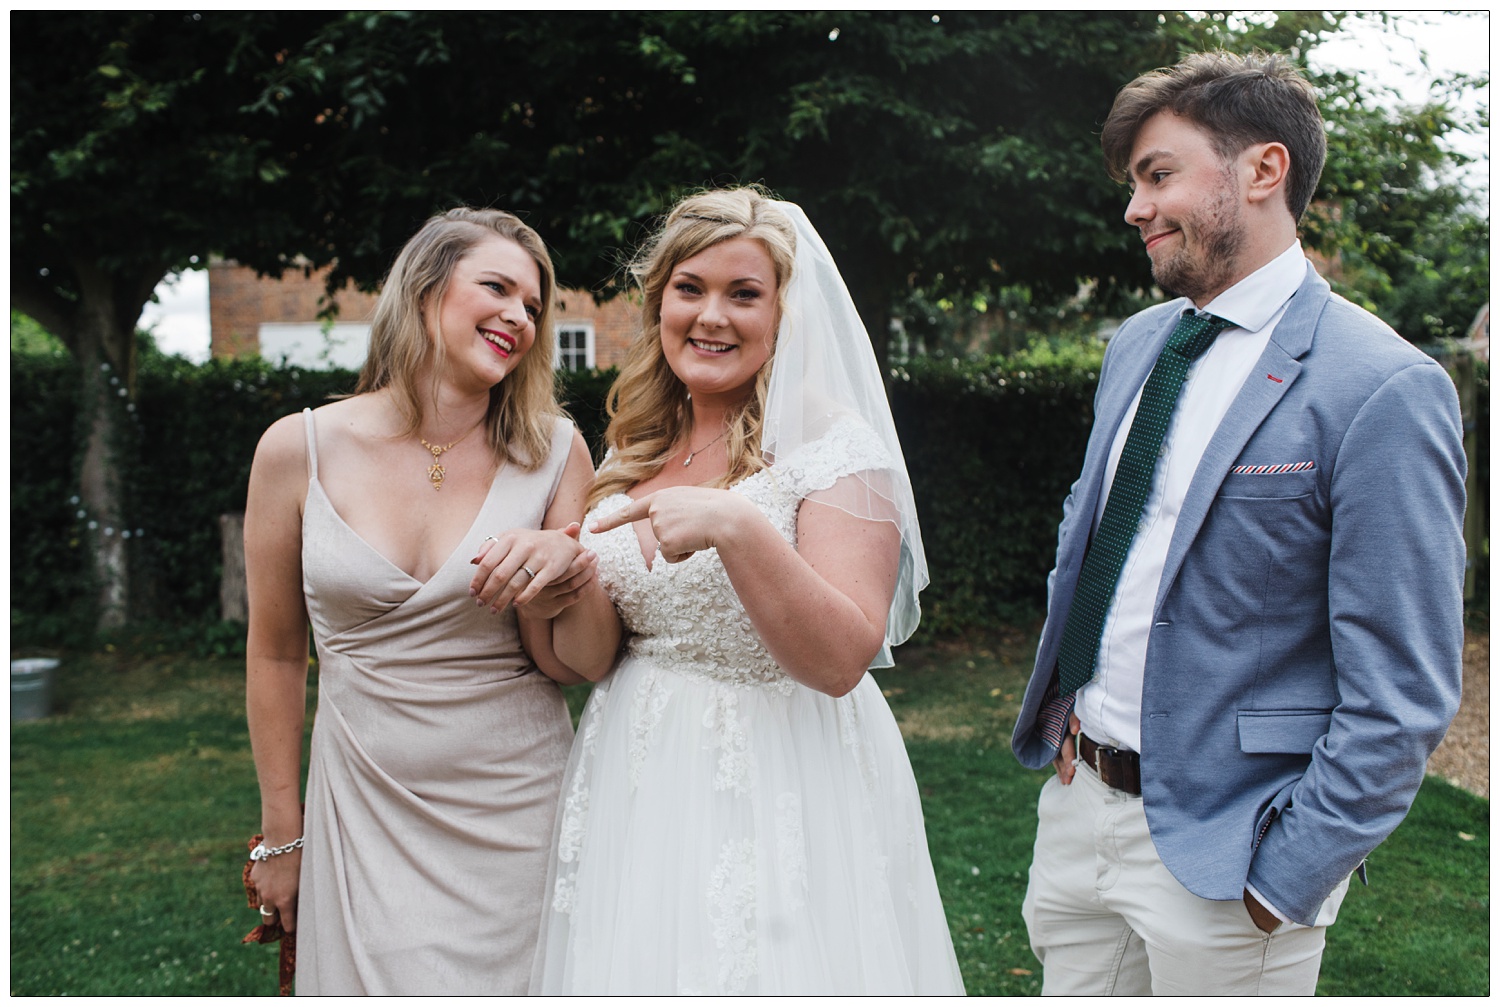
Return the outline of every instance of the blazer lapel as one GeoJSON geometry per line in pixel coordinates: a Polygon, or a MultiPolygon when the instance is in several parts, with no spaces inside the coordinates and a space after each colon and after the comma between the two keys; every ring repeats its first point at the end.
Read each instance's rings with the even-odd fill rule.
{"type": "Polygon", "coordinates": [[[1330,288],[1308,262],[1306,276],[1273,333],[1269,343],[1206,448],[1193,477],[1176,524],[1159,587],[1154,610],[1159,610],[1224,480],[1251,437],[1299,377],[1302,367],[1300,360],[1311,347],[1318,319],[1329,298],[1330,288]],[[1273,374],[1279,381],[1265,379],[1273,374]]]}

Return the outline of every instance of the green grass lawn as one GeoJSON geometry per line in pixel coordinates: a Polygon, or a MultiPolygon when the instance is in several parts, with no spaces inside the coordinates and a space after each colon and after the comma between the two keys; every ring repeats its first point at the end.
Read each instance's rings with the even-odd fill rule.
{"type": "MultiPolygon", "coordinates": [[[[247,837],[257,826],[259,807],[244,720],[241,664],[237,660],[107,654],[70,656],[61,670],[56,715],[41,722],[13,725],[11,764],[11,993],[18,995],[272,995],[275,990],[275,950],[238,943],[258,919],[245,905],[239,876],[247,837]]],[[[1035,796],[1045,775],[1022,770],[1009,754],[1008,737],[1034,640],[1020,633],[968,645],[901,651],[898,668],[877,676],[903,726],[923,796],[932,855],[970,994],[1031,994],[1040,988],[1040,971],[1029,950],[1019,911],[1035,825],[1035,796]]],[[[1370,859],[1371,888],[1354,885],[1330,934],[1319,991],[1328,994],[1482,995],[1488,993],[1489,803],[1433,779],[1424,788],[1408,821],[1370,859]]],[[[570,689],[575,714],[583,693],[570,689]]]]}

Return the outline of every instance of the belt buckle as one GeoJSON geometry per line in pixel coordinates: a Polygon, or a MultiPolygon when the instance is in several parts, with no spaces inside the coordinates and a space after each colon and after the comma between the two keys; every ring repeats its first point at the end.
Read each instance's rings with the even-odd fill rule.
{"type": "Polygon", "coordinates": [[[1106,763],[1106,759],[1115,759],[1118,755],[1118,749],[1092,742],[1093,752],[1092,767],[1106,784],[1113,786],[1111,779],[1114,775],[1115,762],[1106,763]]]}
{"type": "Polygon", "coordinates": [[[1132,781],[1131,758],[1135,753],[1113,747],[1099,746],[1096,752],[1096,769],[1102,781],[1112,788],[1128,794],[1137,795],[1141,792],[1138,780],[1132,781]]]}
{"type": "Polygon", "coordinates": [[[1111,746],[1096,745],[1096,764],[1095,769],[1099,768],[1101,757],[1106,756],[1113,760],[1117,760],[1128,754],[1126,750],[1122,750],[1111,746]]]}

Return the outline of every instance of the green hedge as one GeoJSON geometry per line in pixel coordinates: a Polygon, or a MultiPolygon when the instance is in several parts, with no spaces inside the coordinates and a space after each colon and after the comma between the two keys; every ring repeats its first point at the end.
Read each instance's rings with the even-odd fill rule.
{"type": "MultiPolygon", "coordinates": [[[[243,510],[250,466],[259,436],[274,419],[352,389],[354,377],[350,372],[274,368],[257,361],[214,361],[201,365],[147,351],[137,374],[137,394],[115,450],[135,463],[125,465],[123,491],[129,522],[133,618],[197,623],[218,620],[221,551],[218,514],[243,510]]],[[[93,624],[89,557],[85,554],[89,516],[77,497],[77,395],[80,383],[77,364],[64,354],[11,355],[12,419],[12,634],[28,642],[71,643],[93,624]]]]}
{"type": "Polygon", "coordinates": [[[141,369],[138,382],[139,449],[129,485],[131,506],[145,532],[133,558],[139,612],[166,620],[218,619],[221,542],[218,514],[243,511],[254,450],[265,429],[279,417],[325,403],[333,396],[352,392],[357,376],[351,372],[271,367],[257,360],[216,361],[200,366],[175,357],[161,357],[141,369]]]}
{"type": "Polygon", "coordinates": [[[1073,345],[1059,352],[1042,347],[1011,358],[974,361],[920,359],[896,370],[891,390],[892,408],[917,500],[931,580],[923,599],[923,632],[942,634],[979,625],[1020,622],[1036,616],[1045,608],[1045,582],[1053,561],[1062,503],[1082,463],[1092,419],[1092,405],[1102,347],[1073,345]]]}
{"type": "Polygon", "coordinates": [[[50,356],[11,356],[11,589],[13,622],[16,614],[44,619],[56,627],[48,636],[65,633],[69,626],[92,626],[91,599],[87,577],[88,564],[79,547],[83,523],[78,518],[75,448],[78,432],[76,397],[80,386],[79,371],[72,358],[60,351],[50,356]]]}
{"type": "MultiPolygon", "coordinates": [[[[1061,505],[1084,455],[1101,351],[1098,346],[1040,346],[1011,358],[970,361],[921,359],[895,369],[891,386],[892,406],[917,499],[932,582],[924,597],[923,635],[945,634],[979,626],[1027,621],[1042,613],[1061,505]]],[[[202,366],[148,352],[139,372],[135,427],[122,450],[138,460],[127,470],[126,493],[132,528],[134,618],[200,627],[218,620],[220,564],[218,514],[242,510],[253,452],[260,434],[274,419],[352,389],[353,373],[272,367],[259,361],[214,361],[202,366]]],[[[17,643],[79,643],[81,628],[92,626],[84,515],[76,497],[77,367],[67,356],[12,354],[12,632],[17,643]]],[[[564,374],[562,397],[597,454],[605,422],[603,401],[613,373],[564,374]]],[[[1488,371],[1480,369],[1479,452],[1487,488],[1488,371]]]]}

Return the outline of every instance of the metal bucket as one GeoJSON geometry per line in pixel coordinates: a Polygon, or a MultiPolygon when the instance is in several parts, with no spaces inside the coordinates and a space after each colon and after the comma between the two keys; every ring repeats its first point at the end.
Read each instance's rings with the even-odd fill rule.
{"type": "Polygon", "coordinates": [[[11,720],[15,722],[42,719],[50,714],[56,670],[60,664],[59,659],[41,657],[11,660],[11,720]]]}

